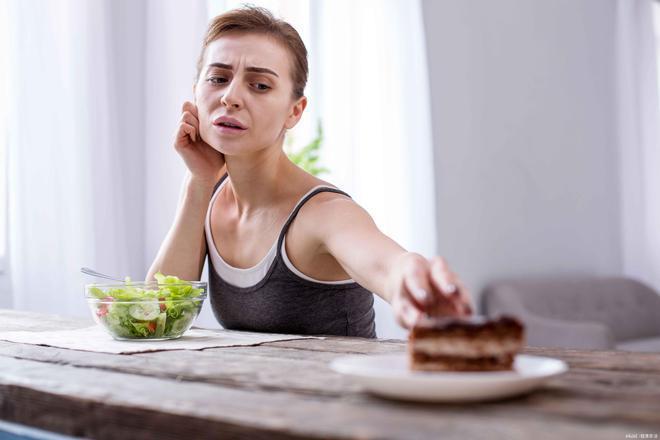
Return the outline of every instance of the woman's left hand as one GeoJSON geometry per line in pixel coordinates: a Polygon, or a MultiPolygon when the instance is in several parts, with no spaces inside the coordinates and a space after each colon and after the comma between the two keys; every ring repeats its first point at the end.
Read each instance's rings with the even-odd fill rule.
{"type": "Polygon", "coordinates": [[[455,273],[451,271],[443,257],[435,257],[428,260],[419,254],[409,253],[406,258],[402,268],[402,277],[398,277],[398,286],[393,295],[391,303],[398,323],[406,329],[411,329],[423,313],[433,316],[445,316],[462,317],[471,315],[474,311],[470,295],[455,273]]]}

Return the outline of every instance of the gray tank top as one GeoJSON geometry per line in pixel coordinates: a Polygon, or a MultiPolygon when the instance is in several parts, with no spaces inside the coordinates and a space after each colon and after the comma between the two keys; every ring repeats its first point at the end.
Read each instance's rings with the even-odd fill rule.
{"type": "MultiPolygon", "coordinates": [[[[277,241],[277,253],[265,276],[253,286],[241,287],[231,284],[222,278],[214,266],[209,250],[207,257],[209,272],[209,295],[213,313],[220,324],[227,329],[263,332],[314,335],[356,336],[370,338],[375,338],[375,318],[373,294],[356,282],[337,284],[328,284],[311,281],[296,274],[285,263],[282,253],[282,244],[289,227],[304,203],[319,192],[333,192],[351,196],[340,190],[328,187],[314,189],[298,202],[279,234],[277,241]]],[[[226,173],[214,188],[213,194],[227,177],[226,173]]],[[[208,244],[214,244],[206,229],[206,239],[208,244]]]]}

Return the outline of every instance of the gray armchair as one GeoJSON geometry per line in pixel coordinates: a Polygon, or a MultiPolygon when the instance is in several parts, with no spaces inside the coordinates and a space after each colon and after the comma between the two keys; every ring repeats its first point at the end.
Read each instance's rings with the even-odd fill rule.
{"type": "Polygon", "coordinates": [[[632,279],[613,277],[595,278],[565,278],[498,281],[487,286],[482,295],[482,302],[485,314],[492,317],[502,314],[513,314],[525,322],[528,346],[540,346],[591,349],[617,349],[622,350],[660,352],[660,295],[648,286],[632,279]]]}

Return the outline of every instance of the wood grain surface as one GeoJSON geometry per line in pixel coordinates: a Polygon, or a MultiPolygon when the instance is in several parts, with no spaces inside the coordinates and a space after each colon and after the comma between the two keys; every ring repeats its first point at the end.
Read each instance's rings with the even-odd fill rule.
{"type": "MultiPolygon", "coordinates": [[[[333,337],[322,340],[298,340],[267,343],[257,346],[165,351],[124,355],[88,352],[0,341],[0,419],[76,436],[107,439],[301,438],[512,439],[602,438],[625,439],[627,435],[660,434],[660,354],[526,347],[523,353],[559,358],[569,363],[569,372],[550,381],[542,388],[524,396],[488,403],[454,404],[426,404],[388,400],[367,395],[354,383],[329,369],[328,362],[343,355],[405,352],[405,341],[333,337]]],[[[0,309],[0,331],[17,330],[43,331],[90,326],[90,321],[0,309]]]]}

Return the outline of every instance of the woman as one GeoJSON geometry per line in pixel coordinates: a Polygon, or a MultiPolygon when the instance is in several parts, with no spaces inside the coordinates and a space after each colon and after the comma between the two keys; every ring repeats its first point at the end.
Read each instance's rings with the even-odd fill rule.
{"type": "Polygon", "coordinates": [[[473,313],[469,294],[441,257],[428,259],[404,249],[379,230],[368,213],[337,187],[305,172],[288,159],[282,148],[286,131],[298,124],[308,102],[304,94],[308,71],[306,49],[296,30],[263,8],[247,7],[223,13],[210,23],[197,66],[197,79],[193,86],[194,102],[184,103],[174,145],[189,171],[176,219],[147,275],[148,280],[158,271],[191,280],[199,280],[205,259],[208,254],[210,298],[215,316],[225,328],[285,333],[341,335],[375,337],[372,291],[391,304],[399,324],[410,329],[422,313],[463,317],[473,313]]]}

